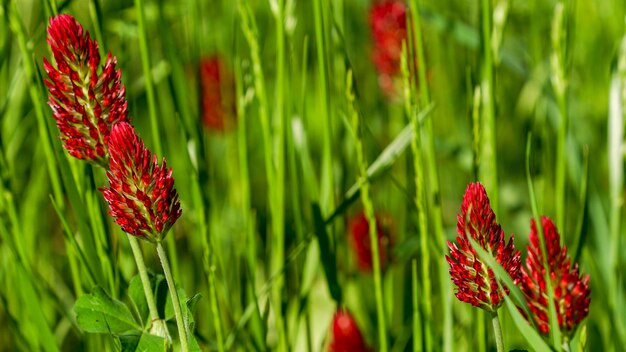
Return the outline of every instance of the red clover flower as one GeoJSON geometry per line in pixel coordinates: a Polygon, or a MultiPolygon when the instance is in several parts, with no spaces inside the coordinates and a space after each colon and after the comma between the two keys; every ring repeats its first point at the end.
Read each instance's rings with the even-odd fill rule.
{"type": "Polygon", "coordinates": [[[111,126],[120,121],[129,121],[124,86],[121,82],[121,70],[116,69],[117,59],[108,54],[105,64],[101,67],[97,41],[91,39],[89,33],[70,15],[60,15],[50,19],[47,41],[50,47],[57,67],[44,58],[44,68],[49,78],[44,81],[50,92],[49,103],[66,150],[74,157],[92,162],[105,167],[108,162],[108,142],[111,126]]]}
{"type": "Polygon", "coordinates": [[[123,121],[113,126],[109,141],[110,159],[109,170],[107,174],[110,186],[101,190],[110,207],[110,214],[115,218],[115,222],[127,233],[154,242],[160,242],[171,227],[181,215],[180,205],[172,176],[172,170],[168,168],[164,159],[161,167],[158,163],[157,156],[152,154],[145,146],[130,124],[123,121]]]}
{"type": "Polygon", "coordinates": [[[496,311],[503,301],[503,297],[510,291],[505,287],[504,292],[498,288],[498,283],[492,270],[480,260],[468,239],[468,235],[496,259],[499,264],[506,270],[516,285],[520,279],[520,252],[514,247],[512,234],[509,243],[505,243],[504,232],[497,222],[484,187],[479,183],[471,183],[467,188],[461,208],[461,214],[457,216],[457,232],[456,243],[448,242],[450,253],[446,258],[450,266],[450,274],[453,282],[457,287],[456,297],[460,300],[489,311],[496,311]]]}
{"type": "MultiPolygon", "coordinates": [[[[364,213],[362,212],[351,220],[349,227],[351,236],[350,243],[356,255],[358,267],[362,272],[371,272],[373,269],[373,258],[370,238],[369,235],[369,224],[364,213]]],[[[377,235],[378,239],[380,263],[381,269],[384,269],[387,263],[387,257],[386,250],[388,246],[389,238],[383,229],[380,219],[377,216],[377,235]]]]}
{"type": "Polygon", "coordinates": [[[541,333],[549,334],[549,315],[547,286],[545,280],[546,270],[549,270],[549,275],[554,293],[554,301],[560,329],[568,336],[572,334],[580,322],[588,315],[590,300],[589,275],[579,275],[579,268],[577,263],[571,265],[571,260],[567,254],[566,246],[560,244],[560,236],[553,222],[547,217],[542,217],[541,221],[548,259],[546,268],[535,221],[531,221],[530,243],[528,247],[528,256],[526,260],[526,267],[522,269],[522,279],[520,285],[530,309],[534,313],[533,318],[537,324],[541,333]]]}
{"type": "Polygon", "coordinates": [[[214,55],[202,59],[200,63],[201,99],[203,122],[207,128],[218,131],[223,131],[231,127],[236,112],[235,103],[235,95],[233,78],[224,61],[221,57],[214,55]]]}
{"type": "Polygon", "coordinates": [[[328,352],[366,352],[370,351],[354,318],[345,310],[338,310],[333,317],[332,326],[332,338],[329,345],[328,352]]]}
{"type": "Polygon", "coordinates": [[[406,6],[403,1],[393,0],[385,0],[376,2],[371,8],[369,15],[369,22],[374,42],[373,57],[373,61],[379,73],[379,84],[385,93],[389,96],[393,96],[396,90],[394,86],[394,79],[400,72],[402,45],[407,38],[406,17],[406,6]]]}

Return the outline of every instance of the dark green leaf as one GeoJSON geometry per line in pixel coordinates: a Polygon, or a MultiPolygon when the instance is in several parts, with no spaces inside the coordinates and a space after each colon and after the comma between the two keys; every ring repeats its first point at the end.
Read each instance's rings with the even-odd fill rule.
{"type": "Polygon", "coordinates": [[[133,306],[139,316],[143,326],[149,319],[149,311],[145,296],[145,294],[141,280],[138,274],[130,280],[128,291],[128,295],[133,306]]]}
{"type": "Polygon", "coordinates": [[[74,306],[74,311],[76,315],[77,324],[83,331],[95,333],[107,333],[118,334],[133,330],[141,330],[141,326],[136,322],[128,307],[121,302],[111,298],[101,287],[95,287],[91,294],[87,294],[80,297],[76,302],[74,306]]]}
{"type": "Polygon", "coordinates": [[[330,245],[330,240],[326,230],[326,226],[318,204],[314,203],[312,205],[312,210],[314,221],[315,233],[318,240],[320,256],[328,284],[331,297],[339,304],[342,302],[342,295],[341,288],[338,282],[337,275],[336,256],[330,245]]]}
{"type": "Polygon", "coordinates": [[[166,341],[164,338],[146,333],[136,332],[119,336],[120,344],[121,342],[122,352],[162,352],[167,351],[166,341]]]}

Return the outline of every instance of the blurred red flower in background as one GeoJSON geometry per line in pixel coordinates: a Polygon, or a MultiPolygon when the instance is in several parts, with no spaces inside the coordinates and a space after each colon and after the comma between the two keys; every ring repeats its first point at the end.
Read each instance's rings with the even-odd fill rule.
{"type": "MultiPolygon", "coordinates": [[[[373,269],[373,258],[371,244],[369,234],[369,224],[363,211],[351,220],[349,225],[350,235],[350,243],[356,256],[359,270],[366,272],[371,272],[373,269]]],[[[387,253],[390,242],[390,238],[389,233],[384,230],[383,221],[381,217],[377,216],[377,229],[380,263],[381,269],[385,269],[387,262],[387,253]]]]}
{"type": "Polygon", "coordinates": [[[379,84],[385,93],[389,96],[393,96],[396,91],[394,84],[394,79],[400,72],[402,45],[407,38],[406,17],[406,7],[403,1],[390,0],[375,2],[370,9],[369,16],[369,22],[374,42],[373,55],[373,61],[378,71],[379,77],[379,84]]]}
{"type": "Polygon", "coordinates": [[[371,350],[367,346],[362,334],[354,318],[346,310],[340,309],[334,315],[332,323],[332,333],[331,340],[328,347],[328,352],[366,352],[371,350]]]}
{"type": "Polygon", "coordinates": [[[537,324],[541,333],[548,334],[549,330],[548,292],[545,277],[546,271],[549,270],[549,275],[554,293],[554,301],[560,329],[568,336],[572,334],[580,322],[588,315],[590,299],[589,276],[580,275],[578,264],[570,265],[571,261],[567,253],[565,245],[561,246],[560,241],[560,236],[553,222],[547,217],[542,217],[541,221],[547,254],[547,262],[548,268],[545,268],[544,260],[536,224],[533,219],[531,223],[530,243],[528,247],[528,256],[526,260],[526,267],[522,269],[522,279],[520,285],[530,309],[534,313],[533,318],[537,324]]]}
{"type": "Polygon", "coordinates": [[[219,55],[211,55],[200,60],[200,72],[202,119],[203,123],[207,128],[218,131],[224,131],[234,126],[236,113],[236,108],[234,79],[225,62],[219,55]]]}
{"type": "Polygon", "coordinates": [[[66,150],[74,157],[92,162],[106,167],[108,160],[108,142],[111,126],[120,121],[129,121],[124,87],[121,83],[121,70],[116,69],[117,60],[109,53],[103,67],[100,66],[100,58],[97,42],[91,39],[89,34],[71,15],[60,15],[50,19],[50,23],[47,30],[48,36],[47,41],[50,47],[56,63],[56,67],[45,58],[43,60],[45,70],[49,78],[44,81],[50,92],[49,103],[66,150]]]}

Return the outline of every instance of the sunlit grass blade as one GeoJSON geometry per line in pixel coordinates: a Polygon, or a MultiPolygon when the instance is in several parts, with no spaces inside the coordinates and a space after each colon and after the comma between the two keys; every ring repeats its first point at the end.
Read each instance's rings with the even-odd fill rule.
{"type": "MultiPolygon", "coordinates": [[[[502,287],[501,282],[510,290],[509,296],[505,296],[505,300],[508,309],[513,318],[516,325],[526,340],[537,350],[550,351],[551,349],[544,341],[535,328],[532,328],[528,322],[521,314],[517,308],[521,308],[527,317],[532,317],[533,315],[527,305],[522,292],[514,283],[512,279],[500,264],[470,236],[468,236],[469,241],[478,256],[488,267],[492,269],[500,287],[502,287]]],[[[534,323],[533,318],[529,321],[534,323]]]]}

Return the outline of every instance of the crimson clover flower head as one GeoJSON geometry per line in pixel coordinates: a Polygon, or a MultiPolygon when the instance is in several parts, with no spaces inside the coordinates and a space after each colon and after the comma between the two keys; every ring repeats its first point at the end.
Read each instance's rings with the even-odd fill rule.
{"type": "MultiPolygon", "coordinates": [[[[371,272],[373,269],[373,257],[370,238],[369,235],[369,223],[365,214],[362,212],[351,220],[349,225],[350,233],[350,243],[356,255],[358,268],[363,272],[371,272]]],[[[379,256],[381,269],[384,269],[387,263],[387,257],[386,250],[388,246],[389,237],[385,232],[382,226],[381,218],[377,216],[377,233],[379,252],[379,256]]]]}
{"type": "Polygon", "coordinates": [[[554,293],[554,301],[560,329],[569,336],[573,333],[580,322],[588,315],[590,299],[589,275],[580,275],[577,262],[571,266],[571,260],[567,254],[566,245],[561,246],[559,233],[551,219],[544,216],[541,221],[548,259],[546,268],[536,224],[533,218],[531,222],[530,243],[527,248],[528,252],[525,268],[522,268],[522,278],[520,287],[533,314],[533,318],[539,327],[540,332],[547,335],[549,331],[549,314],[547,285],[545,279],[545,275],[548,271],[554,293]]]}
{"type": "Polygon", "coordinates": [[[406,6],[403,1],[393,0],[383,0],[373,4],[369,13],[369,23],[373,38],[374,44],[372,59],[379,74],[379,84],[385,93],[389,96],[393,96],[396,90],[394,86],[394,78],[399,74],[401,61],[402,47],[403,42],[407,39],[406,16],[406,6]]]}
{"type": "Polygon", "coordinates": [[[220,131],[224,131],[233,126],[234,118],[236,112],[234,79],[225,62],[219,55],[214,55],[203,58],[200,63],[201,102],[203,121],[204,125],[211,130],[220,131]]]}
{"type": "Polygon", "coordinates": [[[366,352],[370,351],[358,326],[355,320],[348,311],[341,309],[334,314],[332,325],[332,335],[330,343],[328,347],[328,352],[366,352]]]}
{"type": "Polygon", "coordinates": [[[110,207],[110,213],[114,218],[116,223],[127,233],[154,242],[161,241],[167,232],[182,214],[177,192],[174,188],[174,181],[171,168],[167,167],[164,159],[162,165],[158,164],[157,156],[151,153],[129,123],[121,122],[113,126],[109,141],[110,161],[107,173],[110,187],[101,189],[104,196],[110,207]]]}
{"type": "Polygon", "coordinates": [[[47,41],[51,49],[56,65],[43,58],[43,65],[49,79],[44,80],[50,94],[48,103],[51,108],[65,148],[72,156],[106,167],[108,160],[108,140],[111,126],[117,122],[129,120],[124,87],[121,82],[121,70],[116,69],[117,61],[109,52],[105,64],[101,66],[98,44],[71,15],[64,14],[51,18],[47,31],[48,35],[47,41]]]}
{"type": "Polygon", "coordinates": [[[447,242],[451,254],[445,257],[450,266],[450,274],[453,282],[457,288],[456,297],[460,300],[489,311],[495,311],[501,304],[505,295],[509,293],[508,287],[501,290],[492,270],[480,260],[469,240],[469,236],[496,259],[511,277],[516,285],[520,279],[520,252],[514,247],[512,234],[509,243],[505,243],[504,232],[496,220],[495,214],[490,206],[489,199],[483,186],[479,182],[468,185],[461,208],[461,214],[457,215],[457,232],[456,243],[447,242]]]}

